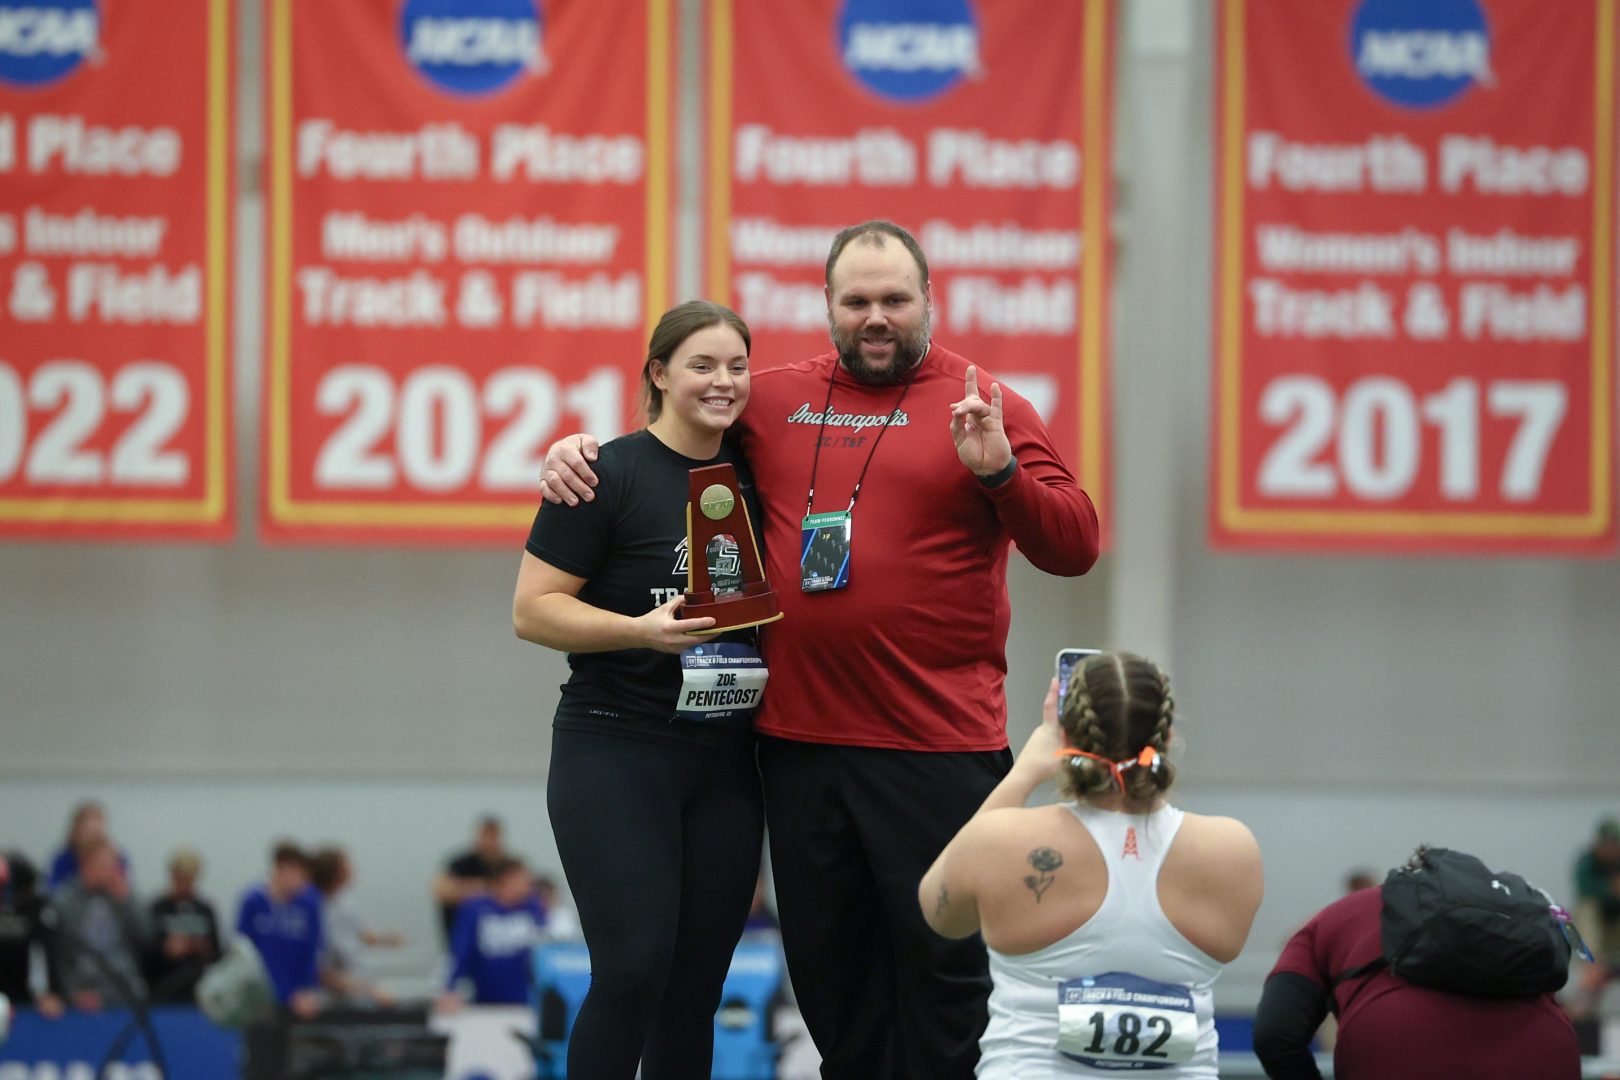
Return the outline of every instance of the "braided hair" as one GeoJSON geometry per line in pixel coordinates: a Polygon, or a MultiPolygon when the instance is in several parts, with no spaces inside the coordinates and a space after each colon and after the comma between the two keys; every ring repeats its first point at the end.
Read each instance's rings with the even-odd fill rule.
{"type": "Polygon", "coordinates": [[[1121,787],[1129,801],[1145,802],[1171,787],[1176,771],[1167,758],[1175,706],[1167,675],[1149,660],[1135,654],[1122,652],[1092,655],[1073,673],[1060,708],[1059,721],[1072,748],[1126,766],[1116,781],[1116,771],[1093,757],[1072,756],[1059,782],[1067,794],[1079,799],[1103,796],[1121,787]]]}

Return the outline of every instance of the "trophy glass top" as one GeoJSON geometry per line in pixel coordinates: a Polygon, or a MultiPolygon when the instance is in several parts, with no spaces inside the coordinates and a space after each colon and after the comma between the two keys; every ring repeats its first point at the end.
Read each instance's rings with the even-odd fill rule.
{"type": "Polygon", "coordinates": [[[743,571],[741,555],[738,543],[732,535],[723,533],[713,537],[706,547],[705,558],[709,573],[711,586],[716,599],[744,594],[743,571]]]}

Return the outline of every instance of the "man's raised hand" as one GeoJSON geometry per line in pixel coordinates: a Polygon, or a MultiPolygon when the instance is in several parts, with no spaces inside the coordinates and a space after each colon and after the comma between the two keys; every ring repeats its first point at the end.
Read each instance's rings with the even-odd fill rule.
{"type": "Polygon", "coordinates": [[[992,381],[990,401],[986,402],[978,393],[976,366],[968,365],[965,375],[963,399],[952,405],[951,433],[960,461],[971,471],[980,476],[992,476],[1006,467],[1012,461],[1012,452],[1003,424],[1003,402],[1000,384],[992,381]]]}

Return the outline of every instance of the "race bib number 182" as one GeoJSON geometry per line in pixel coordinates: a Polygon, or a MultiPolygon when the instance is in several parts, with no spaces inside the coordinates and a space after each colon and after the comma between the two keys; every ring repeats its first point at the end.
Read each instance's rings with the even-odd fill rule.
{"type": "Polygon", "coordinates": [[[1190,1061],[1197,1048],[1198,1025],[1192,993],[1187,987],[1150,980],[1119,971],[1062,982],[1058,995],[1059,1033],[1056,1049],[1065,1056],[1098,1069],[1145,1070],[1164,1068],[1190,1061]]]}

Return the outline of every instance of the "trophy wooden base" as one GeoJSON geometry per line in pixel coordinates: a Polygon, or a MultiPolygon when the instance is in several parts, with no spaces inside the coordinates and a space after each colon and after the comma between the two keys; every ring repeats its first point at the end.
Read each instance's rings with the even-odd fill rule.
{"type": "Polygon", "coordinates": [[[764,581],[746,583],[742,594],[716,598],[712,590],[687,592],[683,603],[676,613],[682,619],[711,617],[716,619],[716,625],[707,629],[687,632],[692,635],[709,636],[718,633],[771,623],[782,618],[775,591],[764,581]]]}

